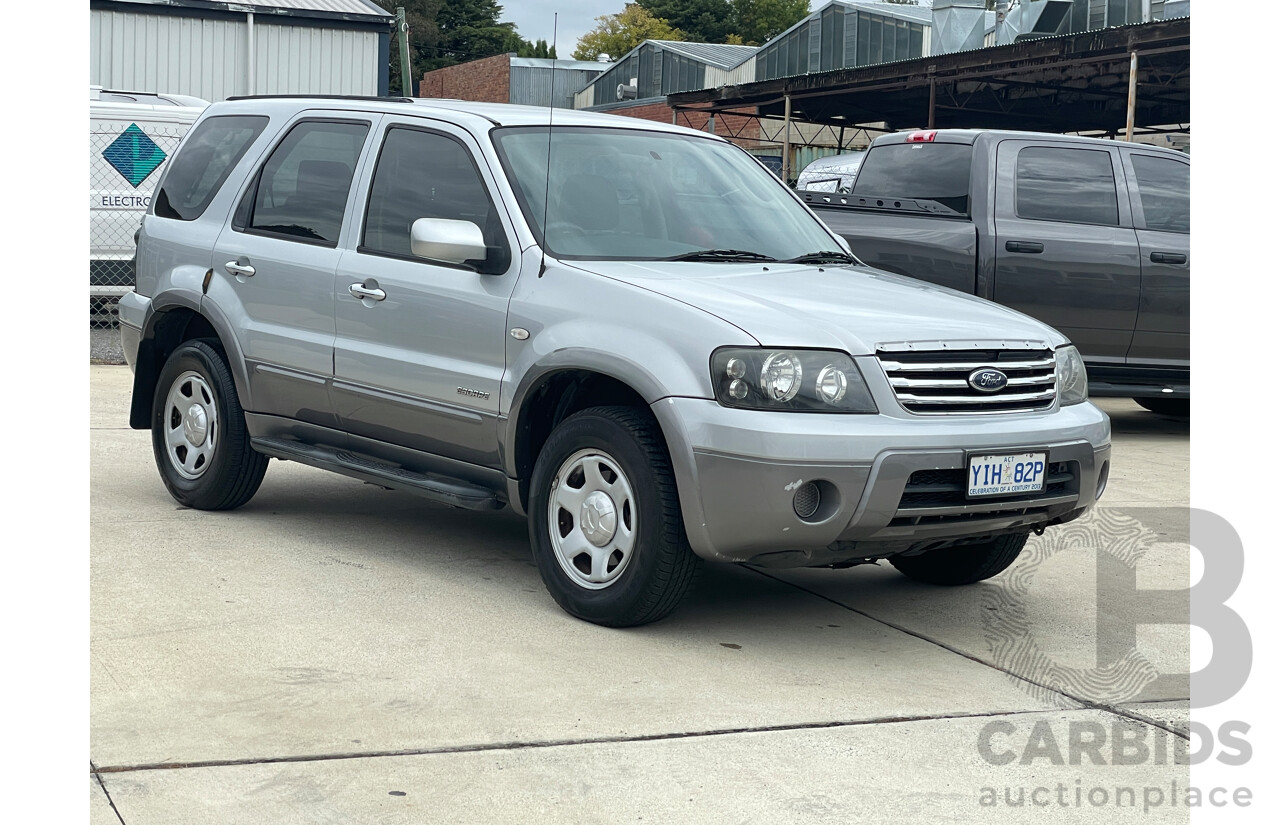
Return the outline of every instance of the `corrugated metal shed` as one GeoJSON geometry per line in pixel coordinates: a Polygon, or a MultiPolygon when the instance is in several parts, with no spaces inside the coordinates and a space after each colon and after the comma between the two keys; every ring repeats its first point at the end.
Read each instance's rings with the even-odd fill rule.
{"type": "Polygon", "coordinates": [[[608,64],[586,61],[512,57],[510,63],[509,103],[542,106],[553,105],[558,108],[574,108],[574,93],[586,86],[608,68],[608,64]]]}
{"type": "Polygon", "coordinates": [[[387,94],[390,30],[394,19],[368,0],[261,0],[252,3],[210,2],[203,0],[90,0],[90,84],[108,88],[192,95],[213,101],[246,94],[387,94]]]}
{"type": "Polygon", "coordinates": [[[759,47],[736,45],[662,40],[651,40],[650,42],[658,45],[667,50],[686,56],[703,63],[724,70],[732,69],[755,54],[759,47]]]}

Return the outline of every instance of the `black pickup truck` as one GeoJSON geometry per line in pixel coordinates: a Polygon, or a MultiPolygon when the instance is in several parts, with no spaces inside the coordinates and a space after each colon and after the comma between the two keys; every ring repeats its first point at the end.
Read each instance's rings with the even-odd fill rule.
{"type": "Polygon", "coordinates": [[[1093,396],[1131,397],[1151,411],[1187,415],[1190,395],[1189,324],[1190,262],[1189,156],[1170,150],[1124,142],[1027,132],[971,130],[942,130],[889,134],[873,141],[850,194],[797,192],[829,227],[848,240],[854,253],[867,264],[990,299],[1047,322],[1068,336],[1084,355],[1093,396]]]}

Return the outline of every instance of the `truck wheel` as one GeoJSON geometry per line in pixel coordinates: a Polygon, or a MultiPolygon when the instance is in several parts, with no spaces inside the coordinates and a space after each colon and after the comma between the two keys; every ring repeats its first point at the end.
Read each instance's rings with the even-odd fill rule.
{"type": "Polygon", "coordinates": [[[173,498],[188,507],[205,510],[225,510],[242,506],[257,492],[266,470],[268,458],[252,449],[234,383],[224,357],[212,341],[196,340],[184,343],[170,355],[159,376],[153,404],[152,429],[153,450],[160,475],[173,498]]]}
{"type": "Polygon", "coordinates": [[[613,627],[637,626],[659,620],[676,608],[689,590],[701,561],[689,548],[667,449],[655,423],[646,411],[623,407],[594,407],[570,416],[553,431],[537,458],[532,475],[529,526],[533,555],[544,583],[553,598],[567,612],[586,621],[613,627]]]}
{"type": "Polygon", "coordinates": [[[1134,401],[1149,411],[1159,414],[1177,417],[1190,417],[1190,400],[1186,398],[1156,398],[1135,398],[1134,401]]]}
{"type": "Polygon", "coordinates": [[[931,584],[953,586],[970,584],[991,578],[1008,568],[1020,554],[1028,539],[1027,533],[1001,536],[984,543],[932,550],[918,555],[908,556],[893,556],[889,558],[890,563],[901,572],[910,578],[931,584]]]}

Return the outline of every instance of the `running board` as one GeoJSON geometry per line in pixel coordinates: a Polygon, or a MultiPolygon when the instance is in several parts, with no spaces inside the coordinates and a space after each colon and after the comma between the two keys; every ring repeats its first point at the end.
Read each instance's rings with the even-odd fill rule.
{"type": "Polygon", "coordinates": [[[294,461],[388,488],[414,493],[444,504],[470,510],[495,510],[503,507],[506,503],[492,491],[482,487],[437,474],[423,474],[364,458],[348,451],[276,438],[251,438],[251,446],[258,452],[275,458],[294,461]]]}

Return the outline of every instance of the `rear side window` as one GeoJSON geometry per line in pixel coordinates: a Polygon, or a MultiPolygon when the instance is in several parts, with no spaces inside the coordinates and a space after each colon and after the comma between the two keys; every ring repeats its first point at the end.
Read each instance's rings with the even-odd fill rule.
{"type": "Polygon", "coordinates": [[[1017,159],[1016,208],[1017,216],[1024,219],[1114,226],[1119,224],[1117,195],[1111,156],[1108,151],[1038,147],[1028,147],[1020,150],[1017,159]]]}
{"type": "Polygon", "coordinates": [[[255,233],[276,235],[334,246],[337,242],[355,169],[369,129],[368,122],[304,121],[293,127],[268,158],[249,193],[245,229],[255,233]]]}
{"type": "Polygon", "coordinates": [[[372,181],[360,251],[412,258],[410,231],[413,223],[422,217],[469,221],[481,228],[489,253],[489,271],[505,271],[510,260],[502,225],[469,151],[460,143],[444,135],[410,128],[390,128],[385,138],[372,181]]]}
{"type": "Polygon", "coordinates": [[[861,196],[929,201],[943,206],[959,214],[968,215],[970,210],[969,198],[972,145],[939,143],[906,143],[875,146],[869,150],[857,174],[852,193],[861,196]]]}
{"type": "Polygon", "coordinates": [[[1190,165],[1170,159],[1134,154],[1131,158],[1137,181],[1138,190],[1147,229],[1183,233],[1190,233],[1189,179],[1190,165]]]}
{"type": "Polygon", "coordinates": [[[266,126],[269,118],[262,116],[216,116],[205,119],[188,134],[179,152],[172,162],[156,196],[154,212],[157,216],[189,221],[197,218],[203,213],[228,177],[235,165],[266,126]]]}

